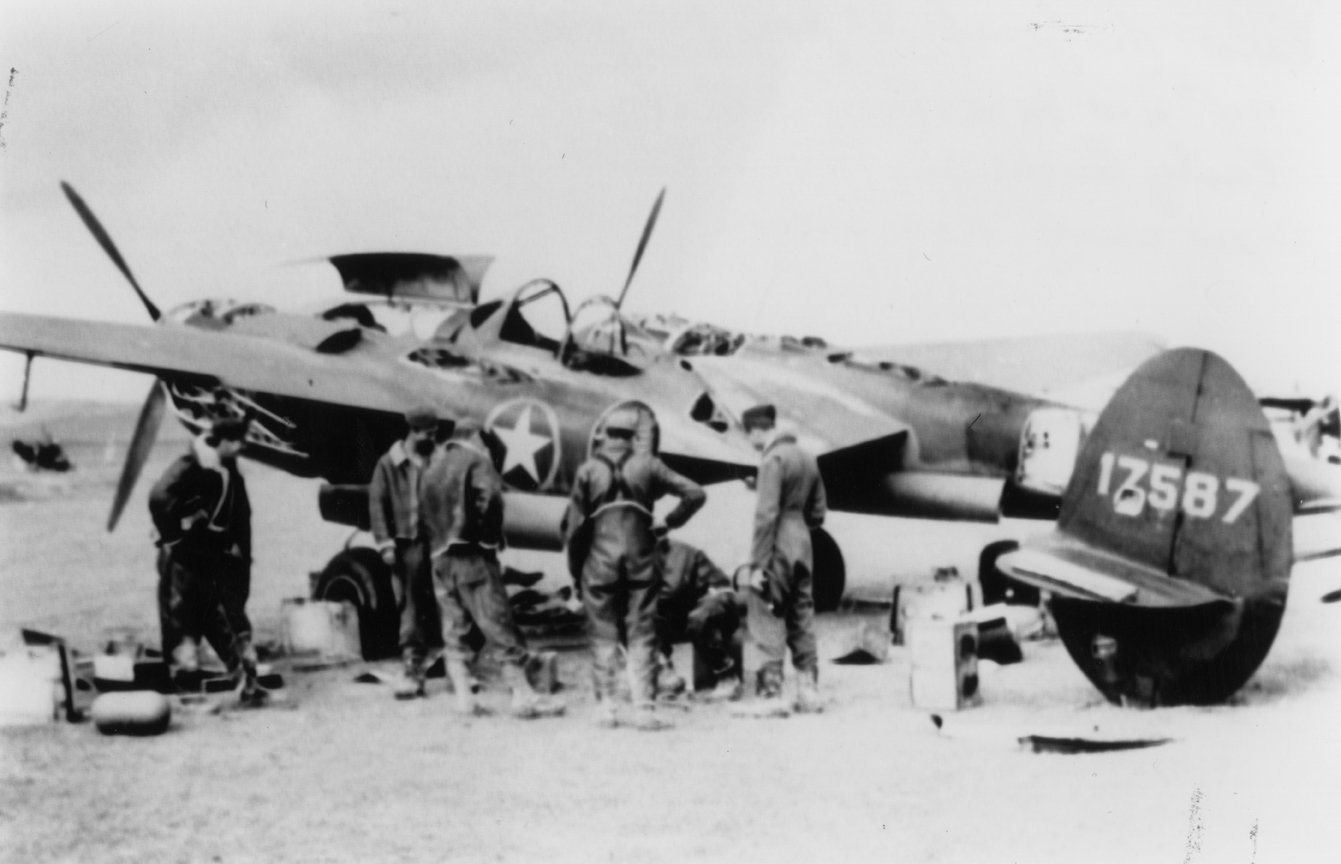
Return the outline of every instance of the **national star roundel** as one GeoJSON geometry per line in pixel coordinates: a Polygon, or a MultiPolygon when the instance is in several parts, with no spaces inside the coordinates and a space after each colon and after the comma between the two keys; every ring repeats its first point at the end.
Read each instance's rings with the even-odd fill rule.
{"type": "Polygon", "coordinates": [[[552,484],[559,467],[559,423],[552,407],[534,399],[524,398],[504,402],[493,409],[486,418],[485,426],[497,436],[507,450],[500,470],[503,480],[509,487],[522,491],[546,490],[552,484]]]}

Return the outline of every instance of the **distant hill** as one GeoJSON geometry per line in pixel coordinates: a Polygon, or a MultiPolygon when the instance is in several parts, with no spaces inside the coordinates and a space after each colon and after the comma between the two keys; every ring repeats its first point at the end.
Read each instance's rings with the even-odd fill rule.
{"type": "MultiPolygon", "coordinates": [[[[0,406],[0,438],[4,439],[6,451],[10,440],[43,438],[47,432],[57,442],[67,447],[74,445],[124,445],[130,441],[142,406],[128,403],[110,403],[82,400],[34,400],[22,414],[8,404],[0,406]]],[[[189,440],[189,434],[173,417],[166,416],[159,431],[158,441],[177,444],[189,440]]]]}

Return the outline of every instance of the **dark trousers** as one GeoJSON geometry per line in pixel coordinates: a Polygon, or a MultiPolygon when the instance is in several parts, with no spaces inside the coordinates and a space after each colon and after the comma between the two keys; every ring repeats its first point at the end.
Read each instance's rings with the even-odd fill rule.
{"type": "Polygon", "coordinates": [[[419,664],[424,661],[430,648],[440,647],[438,611],[434,595],[432,568],[427,540],[396,540],[396,556],[393,572],[397,603],[400,614],[399,645],[403,657],[407,663],[419,664]]]}
{"type": "Polygon", "coordinates": [[[748,629],[752,640],[762,657],[758,681],[761,692],[771,695],[781,692],[786,651],[790,647],[794,667],[802,674],[816,674],[818,667],[814,622],[813,577],[806,567],[797,565],[778,576],[781,599],[777,605],[779,614],[775,616],[770,610],[769,603],[752,590],[746,591],[748,629]]]}
{"type": "Polygon", "coordinates": [[[163,655],[170,663],[174,651],[188,638],[197,643],[202,639],[206,639],[229,670],[234,672],[246,659],[254,663],[254,654],[251,644],[251,626],[245,611],[250,585],[250,564],[242,559],[221,552],[195,549],[178,545],[160,547],[157,564],[159,574],[158,599],[163,655]]]}
{"type": "Polygon", "coordinates": [[[639,705],[652,704],[656,668],[655,655],[657,639],[655,610],[660,584],[654,561],[655,542],[647,516],[631,508],[621,507],[607,510],[596,517],[591,548],[582,570],[583,597],[593,654],[593,673],[597,697],[602,700],[614,698],[620,643],[626,647],[633,702],[639,705]]]}
{"type": "Polygon", "coordinates": [[[528,655],[524,640],[514,621],[510,604],[502,582],[500,567],[495,552],[472,546],[457,546],[433,558],[432,567],[433,580],[441,622],[444,649],[449,658],[465,660],[473,656],[472,639],[472,624],[478,629],[502,663],[519,665],[524,663],[528,655]]]}
{"type": "Polygon", "coordinates": [[[740,673],[735,669],[736,637],[740,622],[740,614],[733,595],[727,591],[701,597],[694,608],[686,614],[682,610],[665,608],[665,604],[659,604],[657,611],[657,639],[660,652],[668,658],[672,653],[674,643],[689,641],[702,664],[716,676],[740,673]]]}

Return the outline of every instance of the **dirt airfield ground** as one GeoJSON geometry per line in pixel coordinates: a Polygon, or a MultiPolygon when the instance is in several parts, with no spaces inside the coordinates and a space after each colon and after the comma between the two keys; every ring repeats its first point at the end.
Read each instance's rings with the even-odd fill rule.
{"type": "MultiPolygon", "coordinates": [[[[288,674],[286,701],[258,712],[178,713],[168,734],[152,739],[103,738],[88,724],[0,729],[0,860],[11,861],[830,861],[1302,862],[1335,860],[1335,805],[1341,766],[1341,644],[1334,634],[1341,606],[1321,604],[1320,596],[1341,586],[1341,558],[1297,566],[1284,628],[1265,666],[1230,706],[1127,711],[1104,704],[1055,642],[1028,643],[1018,666],[981,665],[983,706],[947,717],[941,731],[909,703],[906,658],[899,647],[882,666],[833,665],[859,627],[885,613],[838,613],[819,617],[825,714],[771,722],[734,720],[721,705],[674,712],[675,730],[656,734],[594,728],[585,652],[564,651],[559,671],[571,709],[563,719],[528,722],[508,718],[497,681],[483,698],[499,712],[470,721],[454,716],[438,682],[428,700],[396,704],[385,687],[352,682],[361,666],[288,674]],[[1119,753],[1066,755],[1025,753],[1015,739],[1026,734],[1082,734],[1171,738],[1165,746],[1119,753]]],[[[0,628],[32,627],[60,634],[87,651],[118,629],[157,640],[153,560],[143,480],[116,534],[102,530],[120,456],[91,444],[71,449],[79,471],[43,478],[0,467],[0,628]]],[[[278,637],[280,598],[306,594],[307,577],[344,542],[346,530],[321,523],[315,512],[315,485],[246,463],[254,506],[257,557],[251,610],[262,639],[278,637]]],[[[892,571],[900,579],[924,578],[936,563],[971,564],[985,529],[839,517],[834,526],[859,579],[892,571]]],[[[688,536],[731,563],[742,549],[749,496],[723,488],[688,536]]],[[[151,481],[183,445],[170,439],[159,447],[144,476],[151,481]]],[[[557,558],[517,555],[514,564],[555,568],[557,558]]]]}

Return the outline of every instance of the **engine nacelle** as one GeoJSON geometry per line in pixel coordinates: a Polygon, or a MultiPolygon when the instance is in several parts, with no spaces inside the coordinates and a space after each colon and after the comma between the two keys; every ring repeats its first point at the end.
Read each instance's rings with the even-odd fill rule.
{"type": "MultiPolygon", "coordinates": [[[[565,496],[541,495],[515,492],[504,492],[504,535],[509,546],[513,548],[556,551],[564,548],[560,525],[569,499],[565,496]]],[[[319,509],[323,519],[330,522],[347,525],[366,531],[370,528],[367,486],[362,484],[335,485],[322,483],[318,496],[319,509]]]]}
{"type": "Polygon", "coordinates": [[[1067,487],[1081,448],[1095,422],[1096,415],[1074,409],[1055,407],[1043,407],[1031,412],[1022,430],[1016,474],[1014,480],[1015,485],[1028,491],[1047,495],[1060,496],[1067,487]]]}

